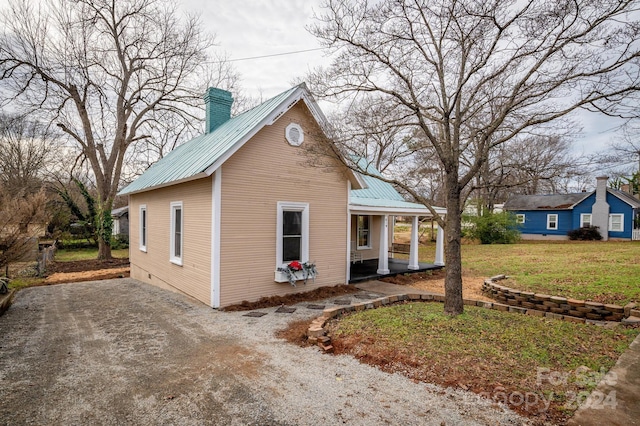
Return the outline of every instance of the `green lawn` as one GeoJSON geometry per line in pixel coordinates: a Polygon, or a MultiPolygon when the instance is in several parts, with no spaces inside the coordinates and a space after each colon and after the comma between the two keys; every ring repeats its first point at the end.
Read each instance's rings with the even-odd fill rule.
{"type": "MultiPolygon", "coordinates": [[[[97,258],[98,252],[98,248],[86,248],[82,249],[73,249],[69,250],[65,249],[61,249],[56,251],[55,260],[62,262],[69,261],[88,260],[92,260],[97,258]]],[[[112,256],[115,258],[127,258],[129,255],[129,249],[119,249],[117,250],[112,250],[112,256]]]]}
{"type": "MultiPolygon", "coordinates": [[[[494,397],[497,388],[503,388],[507,394],[531,392],[536,394],[539,401],[544,397],[553,400],[552,411],[541,414],[548,420],[566,416],[576,408],[570,404],[572,395],[592,390],[598,382],[597,372],[609,370],[640,331],[622,327],[614,329],[547,319],[466,306],[464,314],[454,317],[444,315],[441,303],[406,303],[388,307],[369,310],[345,316],[331,324],[332,343],[337,353],[347,353],[389,371],[401,372],[421,381],[471,389],[488,397],[494,397]],[[545,372],[557,375],[567,375],[567,380],[561,383],[544,380],[545,372]]],[[[538,416],[539,406],[534,406],[529,414],[538,416]]]]}
{"type": "MultiPolygon", "coordinates": [[[[640,301],[640,242],[523,242],[507,245],[462,245],[462,267],[467,274],[486,277],[502,274],[510,276],[511,280],[505,284],[519,289],[567,297],[596,300],[607,303],[625,304],[631,300],[640,301]]],[[[434,244],[421,247],[421,261],[433,262],[434,244]]]]}

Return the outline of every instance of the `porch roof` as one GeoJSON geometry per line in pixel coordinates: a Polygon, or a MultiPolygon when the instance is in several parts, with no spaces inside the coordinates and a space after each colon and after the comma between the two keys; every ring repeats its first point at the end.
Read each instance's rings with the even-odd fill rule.
{"type": "MultiPolygon", "coordinates": [[[[415,215],[432,217],[434,215],[422,204],[406,201],[402,195],[389,183],[376,178],[372,176],[360,175],[361,179],[366,183],[366,189],[351,189],[349,207],[350,211],[355,212],[363,212],[415,216],[415,215]]],[[[446,209],[439,207],[434,207],[436,211],[439,215],[446,215],[446,209]]],[[[368,164],[367,171],[373,174],[380,174],[377,170],[368,164]]]]}
{"type": "MultiPolygon", "coordinates": [[[[423,205],[416,203],[395,200],[377,199],[358,198],[356,199],[352,199],[349,205],[350,212],[359,212],[388,214],[414,216],[426,216],[430,217],[434,215],[423,205]]],[[[436,212],[441,215],[446,215],[446,209],[439,207],[435,207],[436,212]]]]}

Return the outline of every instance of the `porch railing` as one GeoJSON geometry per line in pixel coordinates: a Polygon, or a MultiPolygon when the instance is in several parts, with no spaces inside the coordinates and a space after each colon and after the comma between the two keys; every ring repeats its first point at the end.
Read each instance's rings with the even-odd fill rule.
{"type": "Polygon", "coordinates": [[[640,240],[640,229],[634,229],[632,232],[632,240],[640,240]]]}

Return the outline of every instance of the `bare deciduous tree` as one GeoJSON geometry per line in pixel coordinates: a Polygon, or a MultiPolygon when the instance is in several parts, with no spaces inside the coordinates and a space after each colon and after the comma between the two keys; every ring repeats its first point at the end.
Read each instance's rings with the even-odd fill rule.
{"type": "Polygon", "coordinates": [[[378,99],[371,97],[365,97],[358,102],[354,103],[345,111],[339,111],[332,114],[329,121],[334,124],[334,136],[342,144],[362,154],[371,161],[378,171],[385,172],[391,165],[398,169],[398,163],[409,154],[406,148],[406,143],[412,136],[412,128],[401,125],[403,118],[397,116],[384,99],[378,99]]]}
{"type": "Polygon", "coordinates": [[[33,194],[10,194],[0,185],[0,270],[10,263],[20,259],[35,246],[37,249],[37,239],[45,230],[48,217],[46,209],[47,198],[43,189],[33,194]]]}
{"type": "MultiPolygon", "coordinates": [[[[311,30],[334,54],[332,64],[308,75],[315,94],[351,101],[364,93],[380,97],[406,119],[401,126],[413,125],[426,141],[424,148],[433,151],[444,173],[447,218],[438,222],[445,228],[446,249],[445,312],[455,314],[463,312],[461,265],[461,218],[463,194],[495,149],[532,128],[542,133],[546,125],[580,108],[613,111],[625,96],[639,87],[638,54],[639,25],[630,14],[637,11],[638,2],[631,0],[596,2],[589,0],[532,0],[515,2],[511,0],[383,0],[375,3],[364,0],[326,0],[323,14],[311,30]]],[[[428,203],[416,189],[397,179],[387,179],[402,187],[418,201],[428,203]]],[[[351,168],[359,168],[344,151],[339,152],[351,168]]],[[[414,144],[410,149],[419,153],[423,147],[414,144]]]]}
{"type": "MultiPolygon", "coordinates": [[[[105,218],[109,215],[120,181],[127,152],[133,145],[148,140],[154,125],[159,125],[166,116],[176,117],[187,125],[201,125],[201,96],[208,84],[207,53],[213,42],[212,37],[204,33],[196,16],[179,17],[172,2],[165,0],[56,0],[34,3],[27,0],[17,0],[2,12],[2,34],[0,38],[0,82],[3,92],[10,95],[3,101],[11,102],[13,107],[42,116],[59,127],[80,148],[90,167],[98,194],[98,214],[105,218]]],[[[105,220],[99,243],[99,258],[111,258],[109,221],[105,220]]]]}
{"type": "Polygon", "coordinates": [[[486,211],[492,211],[495,204],[504,202],[509,194],[527,194],[525,195],[552,193],[568,190],[565,186],[566,182],[574,179],[590,170],[590,160],[582,160],[572,153],[570,140],[562,137],[533,135],[513,139],[498,147],[490,153],[489,158],[480,169],[471,188],[470,197],[477,203],[479,216],[486,211]]]}
{"type": "Polygon", "coordinates": [[[35,193],[42,188],[43,182],[51,168],[54,154],[53,144],[47,131],[40,123],[28,120],[24,117],[15,115],[0,114],[0,184],[10,196],[35,193]]]}
{"type": "Polygon", "coordinates": [[[616,165],[620,172],[627,174],[632,174],[636,172],[640,173],[640,126],[637,120],[631,120],[623,127],[622,138],[614,141],[610,145],[610,149],[611,153],[608,159],[612,163],[616,165]]]}

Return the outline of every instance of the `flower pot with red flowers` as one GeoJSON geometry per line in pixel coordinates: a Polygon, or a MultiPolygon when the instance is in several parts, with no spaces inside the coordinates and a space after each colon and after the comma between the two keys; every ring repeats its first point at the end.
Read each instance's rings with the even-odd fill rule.
{"type": "Polygon", "coordinates": [[[275,275],[275,282],[288,282],[295,287],[297,281],[303,281],[303,284],[306,284],[308,279],[310,278],[314,280],[318,273],[316,267],[315,263],[307,262],[292,261],[277,268],[275,275]]]}

